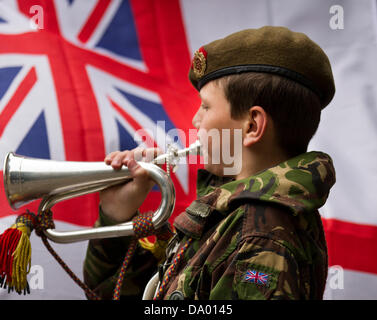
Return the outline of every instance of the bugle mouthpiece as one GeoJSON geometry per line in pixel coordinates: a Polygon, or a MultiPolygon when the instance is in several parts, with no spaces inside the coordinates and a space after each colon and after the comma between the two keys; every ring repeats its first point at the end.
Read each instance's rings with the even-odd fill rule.
{"type": "Polygon", "coordinates": [[[179,159],[180,158],[190,155],[198,155],[200,152],[201,143],[197,140],[188,147],[180,150],[175,149],[177,148],[168,147],[168,149],[167,153],[160,155],[153,159],[152,163],[157,164],[162,164],[168,161],[170,162],[168,163],[173,163],[179,159]]]}

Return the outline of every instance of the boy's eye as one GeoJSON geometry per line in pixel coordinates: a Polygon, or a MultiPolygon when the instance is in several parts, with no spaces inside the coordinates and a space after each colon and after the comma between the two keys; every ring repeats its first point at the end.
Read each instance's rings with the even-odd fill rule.
{"type": "Polygon", "coordinates": [[[201,107],[202,109],[207,111],[209,108],[209,107],[205,105],[201,105],[201,107]]]}

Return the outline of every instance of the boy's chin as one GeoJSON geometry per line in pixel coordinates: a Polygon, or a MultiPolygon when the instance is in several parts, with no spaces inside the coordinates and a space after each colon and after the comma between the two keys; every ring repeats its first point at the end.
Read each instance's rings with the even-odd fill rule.
{"type": "Polygon", "coordinates": [[[209,163],[204,165],[204,169],[213,174],[217,176],[222,177],[227,176],[224,172],[224,166],[219,164],[211,164],[209,163]]]}
{"type": "Polygon", "coordinates": [[[213,164],[209,162],[206,164],[204,164],[204,169],[213,174],[220,177],[224,177],[233,178],[238,179],[236,178],[240,175],[241,169],[241,168],[234,165],[235,166],[227,166],[223,164],[213,164]]]}

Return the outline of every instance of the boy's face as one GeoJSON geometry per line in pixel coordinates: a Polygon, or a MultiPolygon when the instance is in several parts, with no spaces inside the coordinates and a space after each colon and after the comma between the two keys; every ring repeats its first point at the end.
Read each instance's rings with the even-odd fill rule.
{"type": "Polygon", "coordinates": [[[226,98],[222,86],[217,82],[211,81],[204,86],[200,91],[199,95],[201,99],[201,104],[192,121],[195,128],[198,129],[198,138],[203,147],[202,149],[205,160],[205,169],[218,176],[231,175],[232,170],[228,170],[235,165],[234,160],[236,158],[241,161],[242,157],[242,130],[245,125],[245,119],[236,120],[231,118],[231,108],[230,104],[226,98]]]}

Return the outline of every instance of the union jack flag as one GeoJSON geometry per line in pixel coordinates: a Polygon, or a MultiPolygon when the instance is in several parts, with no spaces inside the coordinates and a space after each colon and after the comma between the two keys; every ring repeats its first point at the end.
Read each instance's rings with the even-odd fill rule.
{"type": "MultiPolygon", "coordinates": [[[[191,142],[187,139],[192,117],[198,104],[198,99],[187,78],[190,61],[190,55],[182,22],[179,1],[126,0],[7,0],[0,2],[0,158],[4,159],[7,152],[12,151],[27,156],[58,160],[103,161],[105,155],[112,151],[133,148],[137,146],[166,148],[169,143],[183,148],[191,142]]],[[[80,225],[92,225],[97,215],[98,195],[89,195],[79,199],[74,199],[56,207],[53,218],[80,225]],[[83,216],[73,212],[86,212],[83,216]]],[[[177,195],[176,212],[182,211],[195,196],[195,168],[180,166],[173,178],[177,195]]],[[[143,209],[155,208],[159,199],[159,194],[152,192],[143,209]]],[[[3,193],[0,200],[1,216],[12,214],[3,193]]]]}
{"type": "Polygon", "coordinates": [[[269,274],[253,270],[247,270],[244,280],[247,282],[254,283],[260,285],[267,285],[268,283],[269,278],[269,274]]]}
{"type": "MultiPolygon", "coordinates": [[[[29,156],[59,160],[102,161],[107,152],[136,146],[135,135],[141,127],[157,140],[149,139],[144,144],[163,146],[161,141],[171,138],[179,145],[189,145],[188,141],[173,132],[186,134],[199,101],[187,78],[187,72],[190,65],[190,54],[204,44],[241,29],[259,27],[274,22],[312,35],[330,56],[337,86],[337,97],[314,139],[319,150],[324,146],[335,161],[339,178],[335,190],[322,212],[329,252],[329,264],[343,266],[347,282],[358,285],[345,286],[345,290],[330,290],[335,297],[357,298],[376,297],[377,269],[376,248],[377,233],[375,213],[373,170],[364,170],[374,166],[375,150],[375,125],[359,117],[355,123],[362,123],[362,128],[351,145],[340,129],[338,112],[351,102],[371,111],[370,95],[374,77],[366,71],[373,72],[374,56],[370,51],[359,48],[370,48],[376,37],[375,1],[366,1],[365,7],[348,1],[345,10],[354,21],[364,21],[340,32],[329,32],[327,17],[329,6],[323,2],[286,0],[283,5],[277,1],[269,3],[257,0],[218,0],[214,1],[182,0],[0,0],[0,160],[9,150],[29,156]],[[350,164],[344,150],[358,156],[352,169],[354,181],[362,180],[367,192],[359,193],[354,191],[355,183],[348,182],[350,164]],[[349,84],[342,75],[350,72],[350,65],[358,67],[352,68],[353,90],[348,90],[349,84]],[[41,7],[44,15],[36,19],[41,7]],[[368,203],[360,212],[360,203],[368,203]],[[347,145],[341,145],[342,140],[347,141],[347,145]]],[[[60,203],[53,208],[55,221],[90,227],[97,216],[98,197],[94,194],[60,203]]],[[[177,198],[175,214],[184,210],[195,197],[195,166],[180,166],[180,171],[172,177],[176,188],[177,198]]],[[[58,266],[50,274],[50,255],[46,254],[44,268],[46,276],[45,288],[50,299],[59,286],[59,300],[66,284],[66,297],[74,297],[75,286],[67,286],[72,282],[58,266]],[[51,280],[62,280],[56,284],[51,280]]],[[[20,213],[11,210],[4,193],[0,191],[0,222],[6,228],[15,221],[11,215],[20,213]]],[[[81,270],[83,254],[72,254],[73,243],[67,250],[69,260],[77,257],[77,270],[81,270]]],[[[155,206],[159,196],[159,192],[152,192],[144,207],[155,206]]],[[[33,250],[34,263],[41,264],[37,250],[33,250]]],[[[35,212],[39,206],[36,201],[27,208],[35,212]]],[[[31,290],[35,296],[39,290],[31,290]]],[[[367,113],[358,113],[362,118],[367,113]]],[[[346,118],[347,112],[340,112],[346,118]]]]}

